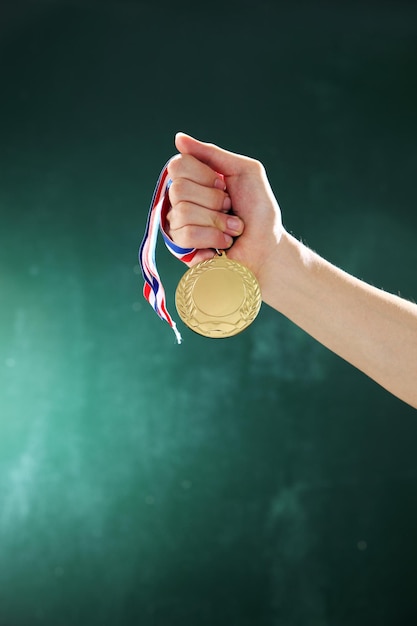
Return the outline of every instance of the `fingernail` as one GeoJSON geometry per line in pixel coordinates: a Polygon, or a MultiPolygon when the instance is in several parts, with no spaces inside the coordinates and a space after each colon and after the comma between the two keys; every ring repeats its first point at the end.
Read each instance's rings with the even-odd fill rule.
{"type": "Polygon", "coordinates": [[[223,205],[223,210],[227,210],[226,211],[230,210],[232,205],[231,200],[229,196],[227,196],[224,198],[223,205]]]}
{"type": "Polygon", "coordinates": [[[226,190],[226,186],[223,180],[219,178],[216,178],[214,185],[215,188],[220,189],[224,191],[226,190]]]}
{"type": "Polygon", "coordinates": [[[225,247],[228,248],[233,244],[233,239],[232,237],[228,235],[224,235],[225,241],[225,247]]]}
{"type": "Polygon", "coordinates": [[[228,230],[232,231],[237,234],[240,234],[242,231],[242,222],[239,217],[233,216],[229,216],[227,219],[227,224],[228,230]]]}

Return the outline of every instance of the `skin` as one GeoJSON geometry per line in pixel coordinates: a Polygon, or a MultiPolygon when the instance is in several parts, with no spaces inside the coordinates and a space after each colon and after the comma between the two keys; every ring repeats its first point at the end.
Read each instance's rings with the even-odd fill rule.
{"type": "Polygon", "coordinates": [[[251,158],[229,152],[212,144],[204,143],[179,132],[175,141],[179,153],[170,163],[168,169],[172,182],[169,193],[172,206],[167,216],[166,233],[180,246],[198,248],[192,264],[213,256],[213,248],[228,249],[228,257],[239,261],[251,269],[259,280],[263,301],[284,315],[332,351],[356,367],[400,399],[417,409],[417,305],[369,285],[331,264],[290,235],[283,226],[280,209],[272,191],[262,164],[251,158]],[[233,206],[233,215],[227,214],[233,206]]]}

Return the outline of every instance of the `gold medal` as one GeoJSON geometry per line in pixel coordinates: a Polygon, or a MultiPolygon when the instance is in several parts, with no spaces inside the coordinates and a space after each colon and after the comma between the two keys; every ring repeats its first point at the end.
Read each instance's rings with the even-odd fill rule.
{"type": "Polygon", "coordinates": [[[226,253],[223,251],[216,254],[212,259],[201,262],[188,270],[181,279],[177,287],[175,300],[178,313],[184,323],[195,332],[210,338],[223,338],[235,335],[247,328],[256,317],[260,309],[262,300],[259,285],[255,276],[248,268],[236,261],[227,258],[226,253]]]}

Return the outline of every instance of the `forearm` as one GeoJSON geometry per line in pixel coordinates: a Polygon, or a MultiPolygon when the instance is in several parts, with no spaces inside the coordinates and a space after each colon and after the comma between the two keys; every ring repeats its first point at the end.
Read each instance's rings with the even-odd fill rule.
{"type": "Polygon", "coordinates": [[[264,301],[279,311],[325,346],[362,371],[388,390],[416,408],[417,402],[417,305],[373,287],[333,266],[289,235],[285,233],[261,280],[264,301]]]}

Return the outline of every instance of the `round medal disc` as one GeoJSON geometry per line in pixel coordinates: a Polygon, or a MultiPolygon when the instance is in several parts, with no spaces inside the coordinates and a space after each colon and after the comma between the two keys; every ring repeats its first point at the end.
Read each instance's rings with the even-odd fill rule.
{"type": "Polygon", "coordinates": [[[240,263],[227,258],[226,253],[222,251],[209,260],[204,261],[191,268],[184,274],[177,287],[175,299],[178,313],[184,323],[195,332],[210,338],[223,338],[232,336],[242,331],[249,326],[256,317],[260,309],[262,300],[259,285],[255,276],[249,269],[240,263]]]}

